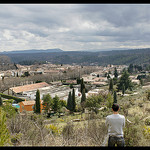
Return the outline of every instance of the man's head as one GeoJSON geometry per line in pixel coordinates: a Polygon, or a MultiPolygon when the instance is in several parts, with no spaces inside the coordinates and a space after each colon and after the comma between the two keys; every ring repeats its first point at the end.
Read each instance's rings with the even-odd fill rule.
{"type": "Polygon", "coordinates": [[[119,105],[117,103],[113,103],[112,108],[113,111],[116,112],[119,110],[119,105]]]}

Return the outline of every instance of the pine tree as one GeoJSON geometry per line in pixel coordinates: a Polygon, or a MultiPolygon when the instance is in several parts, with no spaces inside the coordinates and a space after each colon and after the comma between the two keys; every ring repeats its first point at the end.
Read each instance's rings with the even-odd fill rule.
{"type": "Polygon", "coordinates": [[[118,92],[120,89],[121,91],[124,83],[125,90],[130,89],[131,91],[133,86],[131,81],[129,77],[129,74],[125,69],[117,85],[118,92]]]}
{"type": "Polygon", "coordinates": [[[130,64],[128,68],[128,72],[130,73],[134,73],[133,72],[134,67],[133,64],[130,64]]]}
{"type": "Polygon", "coordinates": [[[76,107],[75,96],[75,91],[73,87],[72,94],[72,102],[73,110],[72,111],[74,112],[76,107]]]}
{"type": "Polygon", "coordinates": [[[117,103],[117,96],[116,91],[114,91],[113,100],[114,98],[114,103],[117,103]]]}
{"type": "Polygon", "coordinates": [[[59,98],[56,94],[55,97],[53,99],[53,108],[54,112],[57,112],[59,108],[59,98]]]}
{"type": "Polygon", "coordinates": [[[52,109],[53,104],[53,100],[50,95],[51,94],[46,94],[48,95],[44,95],[43,98],[43,103],[44,109],[46,113],[50,110],[51,107],[52,109]]]}
{"type": "Polygon", "coordinates": [[[4,105],[3,104],[3,102],[0,94],[0,106],[4,105]]]}
{"type": "Polygon", "coordinates": [[[41,109],[40,98],[40,91],[38,89],[36,93],[35,106],[35,113],[41,113],[41,109]]]}

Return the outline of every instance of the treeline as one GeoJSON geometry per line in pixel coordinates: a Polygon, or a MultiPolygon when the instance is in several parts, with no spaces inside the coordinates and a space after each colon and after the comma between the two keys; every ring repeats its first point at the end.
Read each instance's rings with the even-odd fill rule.
{"type": "Polygon", "coordinates": [[[145,49],[119,50],[118,50],[98,52],[94,52],[76,51],[68,51],[48,53],[35,53],[15,54],[6,54],[11,60],[12,62],[17,63],[24,65],[35,64],[35,62],[38,63],[44,63],[47,61],[48,61],[55,64],[55,63],[62,64],[70,64],[75,63],[80,64],[89,65],[92,63],[94,63],[98,65],[104,65],[111,64],[118,65],[122,65],[126,64],[127,65],[131,64],[135,64],[139,65],[145,63],[149,63],[150,61],[150,48],[145,49]]]}

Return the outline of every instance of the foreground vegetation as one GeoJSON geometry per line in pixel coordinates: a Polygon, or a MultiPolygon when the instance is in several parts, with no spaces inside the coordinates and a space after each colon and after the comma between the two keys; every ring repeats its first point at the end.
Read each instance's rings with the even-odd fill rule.
{"type": "MultiPolygon", "coordinates": [[[[100,110],[96,113],[93,111],[81,113],[82,112],[76,112],[73,114],[66,112],[64,116],[58,117],[57,113],[52,116],[48,119],[44,112],[40,114],[36,114],[32,112],[25,112],[21,114],[14,109],[7,101],[3,106],[0,107],[1,114],[0,135],[1,139],[0,144],[2,146],[14,146],[12,145],[21,146],[102,146],[107,134],[107,129],[105,126],[105,117],[112,113],[111,108],[107,107],[102,110],[100,110]]],[[[148,94],[149,92],[141,87],[137,87],[129,96],[118,96],[118,102],[120,106],[120,114],[124,115],[130,122],[126,121],[126,125],[124,129],[124,134],[126,146],[150,146],[150,120],[149,116],[150,110],[150,103],[148,94]]],[[[107,106],[108,101],[104,101],[100,102],[100,107],[107,106]]]]}

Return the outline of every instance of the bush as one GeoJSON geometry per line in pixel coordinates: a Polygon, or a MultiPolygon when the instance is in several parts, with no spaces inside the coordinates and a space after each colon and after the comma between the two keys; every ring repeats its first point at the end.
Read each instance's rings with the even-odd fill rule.
{"type": "Polygon", "coordinates": [[[144,126],[144,131],[143,129],[144,136],[148,139],[150,139],[150,127],[146,126],[144,126]]]}
{"type": "Polygon", "coordinates": [[[69,122],[68,122],[66,126],[64,128],[63,127],[62,134],[65,139],[68,139],[73,138],[74,133],[73,135],[74,131],[74,127],[73,123],[69,122]]]}
{"type": "Polygon", "coordinates": [[[1,93],[0,92],[1,97],[8,99],[12,99],[17,101],[18,102],[25,101],[25,99],[20,98],[8,95],[1,93]]]}
{"type": "Polygon", "coordinates": [[[11,118],[15,116],[16,114],[16,108],[12,106],[9,102],[4,102],[6,103],[2,106],[4,111],[6,112],[6,117],[11,118]]]}
{"type": "Polygon", "coordinates": [[[150,118],[147,118],[145,121],[145,125],[150,125],[150,118]]]}
{"type": "Polygon", "coordinates": [[[60,134],[61,132],[55,125],[51,124],[49,125],[47,125],[46,128],[51,130],[53,134],[60,134]]]}
{"type": "Polygon", "coordinates": [[[104,139],[107,134],[107,126],[106,128],[105,123],[101,123],[100,121],[97,121],[93,120],[95,121],[90,121],[88,127],[87,132],[88,130],[88,135],[91,140],[91,144],[94,145],[99,145],[99,147],[102,143],[104,139]]]}
{"type": "Polygon", "coordinates": [[[136,125],[127,125],[124,130],[125,145],[128,146],[139,146],[139,143],[141,139],[141,137],[140,133],[141,127],[139,127],[136,125]]]}
{"type": "Polygon", "coordinates": [[[7,124],[10,132],[13,136],[12,138],[12,142],[17,143],[15,142],[20,143],[24,146],[25,145],[31,146],[42,145],[40,144],[44,145],[44,137],[48,135],[49,133],[49,131],[45,128],[44,127],[42,116],[34,115],[34,120],[31,120],[31,116],[30,116],[26,113],[23,115],[17,114],[16,116],[8,120],[7,124]]]}
{"type": "Polygon", "coordinates": [[[150,90],[147,91],[147,97],[146,95],[148,101],[149,99],[150,101],[150,90]]]}
{"type": "Polygon", "coordinates": [[[128,146],[141,146],[141,143],[143,146],[144,142],[145,138],[144,140],[143,129],[143,123],[141,123],[141,120],[138,115],[134,116],[136,117],[130,118],[132,120],[133,118],[133,120],[132,123],[126,122],[126,127],[125,125],[124,131],[125,145],[128,146]]]}
{"type": "Polygon", "coordinates": [[[5,146],[9,144],[11,144],[10,138],[11,140],[10,136],[10,133],[8,129],[7,130],[6,119],[6,112],[4,111],[3,110],[0,106],[0,146],[5,146]]]}

